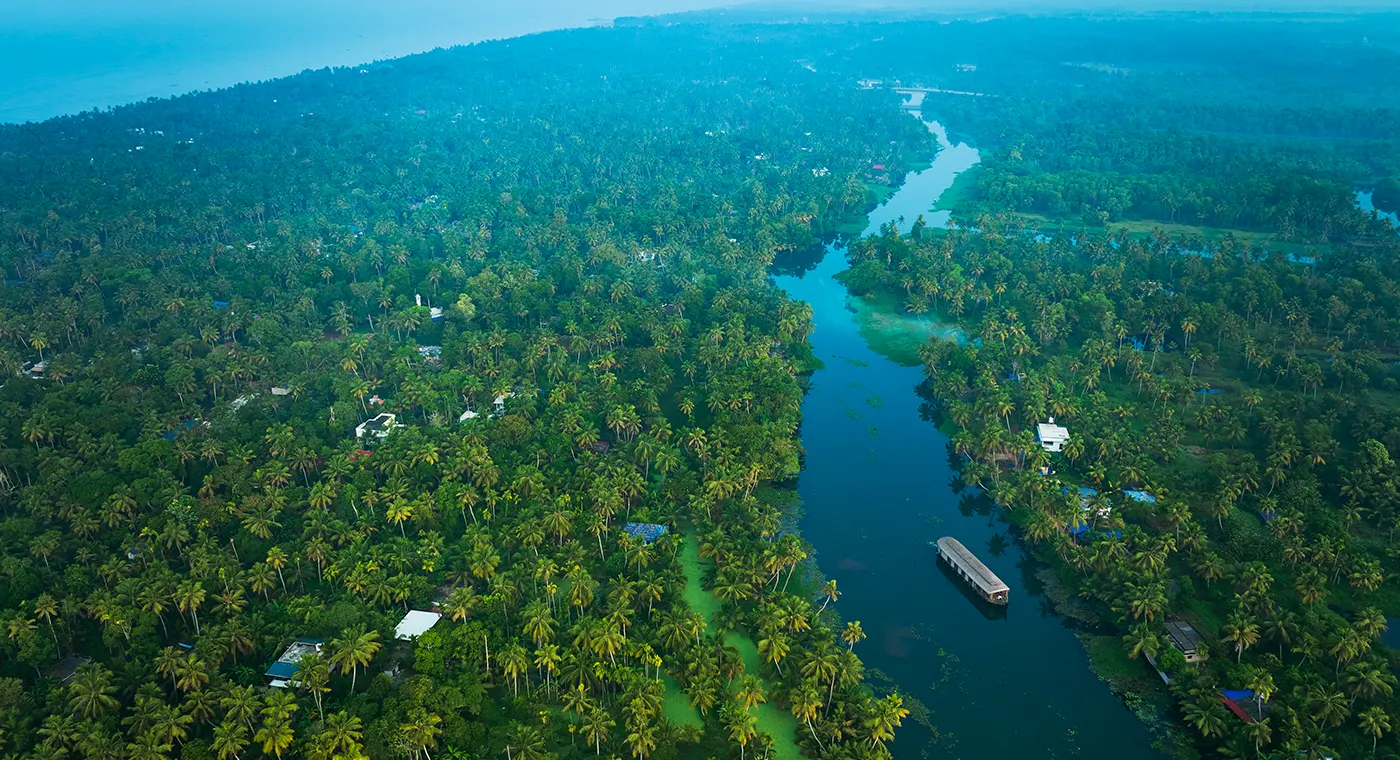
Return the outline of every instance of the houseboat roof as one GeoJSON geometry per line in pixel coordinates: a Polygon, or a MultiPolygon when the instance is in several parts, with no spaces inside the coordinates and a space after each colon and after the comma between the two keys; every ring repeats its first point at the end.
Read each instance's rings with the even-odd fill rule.
{"type": "Polygon", "coordinates": [[[938,538],[937,544],[940,551],[947,560],[956,563],[979,588],[986,596],[1009,592],[1009,587],[979,559],[968,550],[957,540],[951,537],[938,538]]]}

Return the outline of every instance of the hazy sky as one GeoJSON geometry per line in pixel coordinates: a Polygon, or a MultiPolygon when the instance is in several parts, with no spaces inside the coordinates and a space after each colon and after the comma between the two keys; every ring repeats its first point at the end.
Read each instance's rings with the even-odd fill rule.
{"type": "Polygon", "coordinates": [[[0,122],[35,120],[86,109],[288,75],[309,68],[353,64],[414,53],[438,47],[581,25],[622,15],[647,15],[734,5],[736,0],[383,0],[50,0],[0,0],[0,122]]]}

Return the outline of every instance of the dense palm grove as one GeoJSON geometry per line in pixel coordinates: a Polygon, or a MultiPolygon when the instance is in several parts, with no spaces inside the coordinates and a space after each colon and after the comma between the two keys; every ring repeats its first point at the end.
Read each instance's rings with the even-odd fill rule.
{"type": "MultiPolygon", "coordinates": [[[[1353,186],[1375,183],[1380,197],[1394,182],[1395,132],[1377,136],[1368,125],[1394,122],[1396,102],[1367,103],[1345,77],[1351,56],[1376,57],[1375,80],[1394,82],[1400,72],[1396,57],[1352,46],[1329,51],[1327,61],[1292,50],[1315,66],[1306,78],[1257,90],[1238,104],[1242,134],[1214,135],[1204,117],[1280,54],[1224,67],[1205,90],[1186,72],[1135,109],[1133,77],[1102,73],[1100,86],[1058,102],[1042,98],[1045,90],[1073,91],[1084,72],[1070,66],[1042,81],[1033,99],[988,75],[986,100],[948,96],[926,105],[983,148],[983,165],[963,185],[952,231],[929,229],[919,220],[852,244],[846,282],[857,292],[893,295],[912,313],[934,313],[965,328],[964,343],[934,341],[924,347],[925,394],[951,432],[964,483],[982,488],[1077,595],[1121,635],[1128,658],[1152,658],[1171,678],[1171,703],[1208,751],[1231,757],[1355,757],[1396,752],[1400,715],[1394,651],[1379,642],[1400,605],[1394,578],[1400,571],[1398,356],[1400,241],[1391,225],[1355,208],[1353,186]],[[1267,129],[1290,120],[1287,107],[1310,80],[1331,81],[1329,124],[1299,143],[1267,129]],[[1206,662],[1189,666],[1163,630],[1168,619],[1186,619],[1205,637],[1206,662]],[[1051,454],[1035,440],[1036,425],[1051,417],[1071,430],[1062,452],[1051,454]],[[1260,700],[1242,720],[1223,705],[1219,690],[1252,690],[1260,700]],[[1181,103],[1159,132],[1146,125],[1173,97],[1181,103]],[[1138,221],[1146,234],[1113,222],[1138,221]]],[[[1172,78],[1144,38],[1141,53],[1097,59],[1165,81],[1172,78]]],[[[1200,59],[1236,59],[1207,45],[1200,59]]]]}
{"type": "Polygon", "coordinates": [[[803,247],[869,202],[859,169],[928,153],[928,136],[884,97],[802,69],[793,32],[699,28],[570,32],[449,51],[0,130],[0,342],[3,459],[0,463],[0,753],[23,758],[465,757],[742,756],[880,757],[907,710],[863,685],[858,622],[837,630],[804,566],[804,543],[782,526],[787,496],[770,485],[798,472],[799,372],[808,362],[809,313],[774,290],[764,270],[777,252],[803,247]],[[326,639],[287,689],[267,689],[263,670],[297,636],[326,639]],[[403,612],[436,604],[445,619],[413,644],[393,640],[403,612]],[[354,437],[357,424],[390,411],[401,426],[382,439],[354,437]],[[622,531],[625,521],[665,523],[669,533],[649,544],[622,531]],[[715,611],[704,615],[684,594],[689,582],[715,611]]]}

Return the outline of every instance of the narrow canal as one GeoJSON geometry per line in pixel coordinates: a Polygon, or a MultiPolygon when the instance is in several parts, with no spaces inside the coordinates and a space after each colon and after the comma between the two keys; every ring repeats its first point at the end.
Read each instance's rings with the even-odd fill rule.
{"type": "MultiPolygon", "coordinates": [[[[1150,731],[1091,670],[1083,644],[1042,595],[1036,567],[1016,547],[1005,525],[956,493],[946,437],[922,416],[915,386],[922,380],[919,368],[901,366],[871,349],[861,335],[849,294],[833,276],[848,267],[843,248],[830,245],[819,265],[801,276],[777,276],[778,286],[812,306],[815,328],[811,343],[825,367],[815,372],[804,401],[802,437],[807,463],[798,485],[806,512],[799,529],[815,549],[822,571],[837,580],[843,595],[838,607],[845,620],[860,620],[869,638],[858,647],[874,684],[893,685],[928,708],[928,722],[907,721],[892,749],[896,758],[1156,758],[1150,731]],[[936,564],[931,542],[944,535],[954,536],[975,553],[1010,586],[1010,605],[1000,612],[972,600],[960,584],[936,564]]],[[[977,163],[977,151],[965,145],[950,145],[941,126],[929,123],[942,148],[931,168],[910,177],[893,197],[870,215],[866,235],[902,215],[905,230],[921,212],[932,226],[946,224],[948,214],[928,212],[958,174],[977,163]]]]}

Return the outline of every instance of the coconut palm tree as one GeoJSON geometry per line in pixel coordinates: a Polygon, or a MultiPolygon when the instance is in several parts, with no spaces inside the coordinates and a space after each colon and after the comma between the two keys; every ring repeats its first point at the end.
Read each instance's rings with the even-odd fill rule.
{"type": "Polygon", "coordinates": [[[1244,724],[1243,728],[1245,736],[1253,743],[1256,749],[1256,757],[1262,753],[1262,747],[1272,741],[1273,733],[1268,719],[1258,719],[1244,724]]]}
{"type": "Polygon", "coordinates": [[[98,718],[117,709],[120,703],[114,695],[117,690],[110,680],[110,672],[100,664],[86,663],[78,668],[68,688],[70,706],[77,715],[87,718],[98,718]]]}
{"type": "Polygon", "coordinates": [[[1237,653],[1237,662],[1241,660],[1243,651],[1258,642],[1260,634],[1258,625],[1252,617],[1243,612],[1237,612],[1229,618],[1222,630],[1223,634],[1222,639],[1233,644],[1237,653]]]}
{"type": "Polygon", "coordinates": [[[1123,637],[1124,644],[1128,647],[1129,658],[1134,659],[1144,655],[1150,659],[1155,659],[1162,646],[1161,639],[1148,623],[1139,623],[1130,630],[1129,634],[1123,637]]]}
{"type": "Polygon", "coordinates": [[[343,636],[331,639],[328,645],[330,665],[339,669],[341,673],[350,672],[352,676],[352,692],[354,694],[358,670],[367,667],[381,647],[378,632],[368,630],[361,625],[348,629],[343,636]]]}
{"type": "Polygon", "coordinates": [[[1391,730],[1391,723],[1390,718],[1385,709],[1379,706],[1372,706],[1358,715],[1359,728],[1374,739],[1372,753],[1374,755],[1379,740],[1383,735],[1391,730]]]}
{"type": "Polygon", "coordinates": [[[766,701],[766,694],[761,680],[752,674],[743,676],[735,689],[735,698],[745,711],[754,709],[757,705],[762,704],[766,701]]]}
{"type": "Polygon", "coordinates": [[[894,730],[902,724],[902,718],[909,716],[909,710],[902,706],[902,698],[897,694],[893,694],[871,703],[864,721],[865,727],[871,740],[872,747],[882,746],[885,742],[894,739],[894,730]]]}
{"type": "Polygon", "coordinates": [[[436,714],[420,707],[414,709],[409,713],[407,721],[400,725],[400,733],[408,743],[416,759],[420,753],[427,760],[432,760],[429,750],[436,747],[437,737],[441,735],[442,730],[439,726],[442,719],[436,714]]]}
{"type": "Polygon", "coordinates": [[[226,720],[214,728],[212,747],[218,760],[241,760],[241,754],[248,744],[248,730],[243,724],[230,720],[226,720]]]}
{"type": "Polygon", "coordinates": [[[1184,712],[1189,723],[1193,726],[1203,735],[1207,737],[1223,735],[1227,724],[1228,714],[1220,701],[1219,696],[1212,691],[1207,691],[1199,695],[1194,699],[1184,705],[1184,712]]]}
{"type": "Polygon", "coordinates": [[[507,760],[545,760],[548,756],[545,739],[535,727],[516,723],[511,726],[506,739],[506,748],[507,760]]]}
{"type": "Polygon", "coordinates": [[[585,716],[581,727],[585,738],[588,743],[595,744],[595,756],[601,755],[601,744],[608,740],[611,729],[616,725],[614,720],[603,710],[594,708],[585,716]]]}
{"type": "Polygon", "coordinates": [[[261,697],[254,686],[229,686],[220,701],[220,706],[225,712],[227,720],[241,723],[251,729],[253,717],[259,713],[262,703],[261,697]]]}
{"type": "Polygon", "coordinates": [[[200,628],[198,618],[198,610],[205,598],[206,594],[202,584],[198,581],[190,580],[179,583],[174,591],[173,598],[178,609],[182,612],[190,615],[194,626],[196,635],[200,635],[200,628]]]}
{"type": "Polygon", "coordinates": [[[296,737],[289,721],[283,720],[272,720],[264,722],[254,735],[254,741],[261,743],[264,754],[273,754],[279,758],[291,745],[296,737]]]}
{"type": "Polygon", "coordinates": [[[854,645],[864,640],[867,637],[862,628],[860,621],[848,621],[840,636],[841,640],[848,645],[848,651],[853,651],[854,645]]]}
{"type": "Polygon", "coordinates": [[[1372,699],[1393,694],[1396,678],[1390,672],[1374,662],[1364,661],[1350,666],[1343,674],[1342,682],[1351,697],[1348,707],[1354,709],[1357,698],[1372,699]]]}
{"type": "Polygon", "coordinates": [[[731,740],[739,744],[741,751],[741,760],[744,758],[747,745],[757,735],[757,719],[739,704],[726,704],[722,711],[723,722],[731,740]]]}

